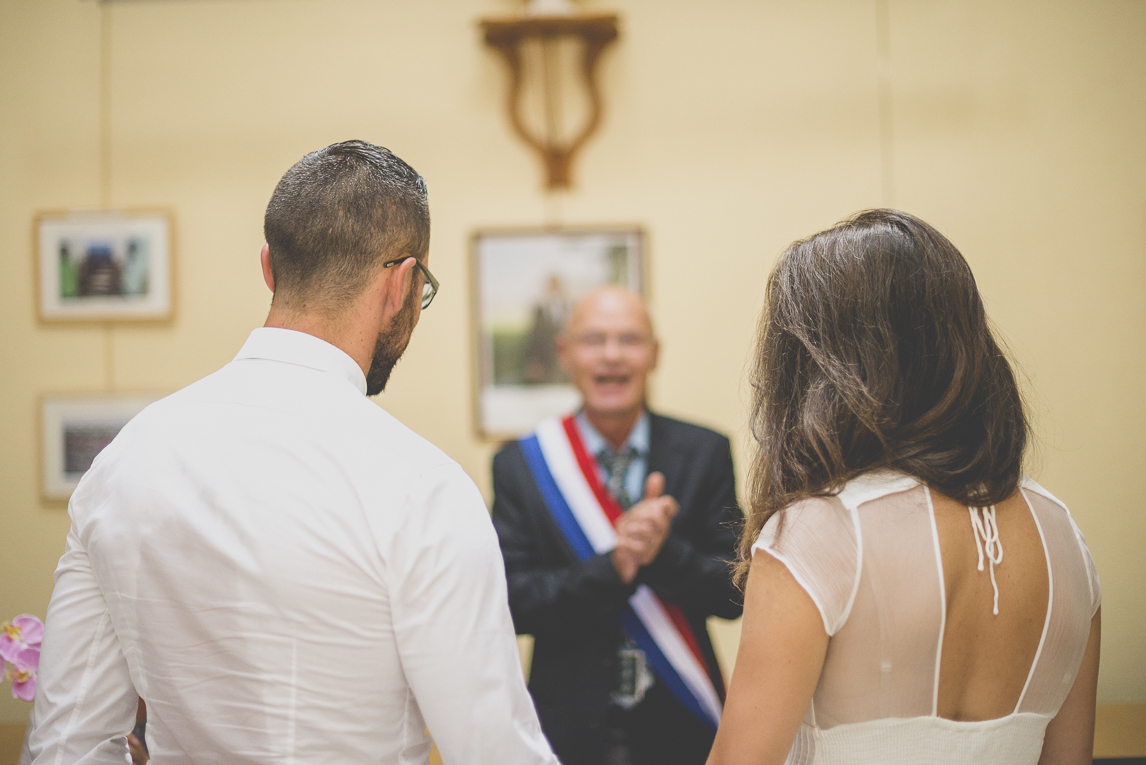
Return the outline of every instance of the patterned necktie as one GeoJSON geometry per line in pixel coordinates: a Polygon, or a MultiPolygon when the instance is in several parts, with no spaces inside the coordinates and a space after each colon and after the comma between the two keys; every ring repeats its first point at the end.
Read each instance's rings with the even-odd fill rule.
{"type": "Polygon", "coordinates": [[[626,478],[630,465],[639,456],[636,448],[631,446],[617,454],[607,449],[601,449],[597,456],[597,460],[606,473],[607,479],[606,483],[609,493],[623,510],[628,510],[632,503],[626,488],[626,478]]]}

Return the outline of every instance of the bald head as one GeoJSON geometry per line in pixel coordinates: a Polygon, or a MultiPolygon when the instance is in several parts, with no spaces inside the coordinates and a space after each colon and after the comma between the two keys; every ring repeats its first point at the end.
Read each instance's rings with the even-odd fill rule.
{"type": "Polygon", "coordinates": [[[606,286],[590,292],[576,304],[558,341],[560,362],[582,395],[585,412],[600,431],[605,421],[635,422],[645,404],[647,376],[657,366],[658,348],[648,312],[640,296],[622,287],[606,286]]]}
{"type": "Polygon", "coordinates": [[[654,336],[651,320],[643,299],[633,291],[614,285],[606,285],[592,290],[576,303],[564,328],[564,332],[568,337],[576,336],[584,325],[599,322],[600,317],[607,316],[624,317],[624,323],[636,327],[650,339],[654,336]]]}

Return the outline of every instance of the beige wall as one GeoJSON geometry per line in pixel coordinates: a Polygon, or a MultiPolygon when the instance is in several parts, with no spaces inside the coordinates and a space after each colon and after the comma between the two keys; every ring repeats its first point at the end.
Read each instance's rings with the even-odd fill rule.
{"type": "MultiPolygon", "coordinates": [[[[1133,481],[1144,467],[1146,345],[1146,8],[1142,1],[1040,2],[849,0],[818,2],[615,0],[587,6],[621,12],[623,39],[602,63],[609,113],[576,169],[577,191],[546,199],[536,162],[510,134],[500,106],[506,79],[499,61],[479,44],[476,19],[517,7],[508,0],[141,0],[102,5],[88,0],[0,0],[0,538],[0,616],[44,612],[68,523],[63,507],[42,504],[37,492],[37,401],[44,391],[175,390],[225,363],[264,316],[269,300],[257,268],[263,206],[280,174],[306,151],[353,136],[385,144],[412,163],[429,181],[434,222],[431,266],[444,285],[380,404],[453,455],[487,492],[491,447],[472,436],[467,241],[474,228],[564,223],[640,223],[650,233],[653,312],[666,348],[653,396],[656,407],[733,433],[742,474],[746,452],[744,371],[766,272],[783,245],[865,206],[896,205],[921,215],[950,235],[974,267],[995,321],[1029,378],[1039,442],[1031,472],[1071,505],[1096,557],[1106,593],[1101,700],[1146,701],[1145,517],[1133,481]],[[37,209],[99,204],[171,206],[177,218],[178,313],[171,325],[155,327],[39,326],[32,290],[31,219],[37,209]]],[[[26,707],[2,697],[0,721],[21,721],[26,707]]]]}

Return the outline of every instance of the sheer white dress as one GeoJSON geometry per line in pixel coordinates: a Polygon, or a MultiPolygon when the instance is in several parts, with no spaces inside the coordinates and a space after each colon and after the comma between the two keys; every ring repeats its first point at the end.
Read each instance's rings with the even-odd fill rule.
{"type": "Polygon", "coordinates": [[[937,715],[940,659],[947,607],[938,531],[930,490],[912,476],[881,470],[855,479],[838,496],[803,500],[771,517],[753,548],[765,550],[783,562],[817,605],[830,640],[820,680],[787,760],[789,765],[935,763],[1038,763],[1046,726],[1062,705],[1079,669],[1101,595],[1095,566],[1082,536],[1063,504],[1026,477],[1020,489],[1037,525],[1047,563],[1050,597],[1040,642],[1017,705],[1008,716],[980,722],[956,722],[937,715]]]}

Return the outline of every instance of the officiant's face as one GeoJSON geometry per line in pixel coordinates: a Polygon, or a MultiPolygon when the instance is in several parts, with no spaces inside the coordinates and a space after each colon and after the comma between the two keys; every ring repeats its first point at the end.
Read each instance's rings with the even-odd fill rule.
{"type": "Polygon", "coordinates": [[[605,287],[592,292],[575,306],[563,334],[558,340],[558,349],[562,365],[582,395],[586,411],[605,416],[625,415],[638,410],[644,405],[647,377],[657,364],[658,347],[647,311],[638,295],[616,287],[605,287]]]}

